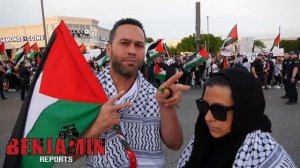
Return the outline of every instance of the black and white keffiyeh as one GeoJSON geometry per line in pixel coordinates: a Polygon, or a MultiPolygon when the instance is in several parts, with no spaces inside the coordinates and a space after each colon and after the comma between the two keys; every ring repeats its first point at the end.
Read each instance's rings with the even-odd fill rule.
{"type": "MultiPolygon", "coordinates": [[[[247,167],[256,168],[274,168],[272,167],[296,168],[295,164],[289,155],[281,145],[273,139],[271,135],[267,132],[262,132],[261,130],[257,130],[247,135],[247,136],[241,147],[239,149],[236,155],[234,162],[232,166],[234,168],[243,168],[247,167]]],[[[177,165],[177,168],[184,167],[189,160],[192,150],[194,142],[194,136],[192,138],[182,153],[177,165]]]]}
{"type": "MultiPolygon", "coordinates": [[[[138,163],[138,167],[162,167],[164,164],[164,155],[160,138],[160,118],[159,107],[155,98],[156,89],[144,79],[141,73],[138,73],[137,79],[131,89],[120,98],[116,104],[127,102],[133,102],[134,106],[120,110],[121,116],[120,126],[125,137],[131,148],[135,153],[138,163]]],[[[105,155],[92,155],[88,156],[86,166],[89,167],[122,168],[129,167],[129,162],[127,154],[118,136],[115,131],[112,129],[100,137],[105,138],[105,155]]],[[[97,77],[109,98],[117,94],[115,86],[109,72],[110,67],[106,67],[97,77]]]]}

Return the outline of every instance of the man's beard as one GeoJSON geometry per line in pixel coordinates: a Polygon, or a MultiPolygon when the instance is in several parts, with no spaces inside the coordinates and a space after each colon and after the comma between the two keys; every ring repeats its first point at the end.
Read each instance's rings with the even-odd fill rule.
{"type": "MultiPolygon", "coordinates": [[[[129,65],[127,66],[123,65],[122,62],[117,59],[114,59],[112,56],[110,59],[112,67],[118,74],[126,78],[130,78],[136,76],[138,72],[141,68],[143,64],[143,62],[139,63],[138,64],[137,66],[133,65],[129,66],[129,65]]],[[[112,54],[113,56],[113,53],[112,54]]]]}

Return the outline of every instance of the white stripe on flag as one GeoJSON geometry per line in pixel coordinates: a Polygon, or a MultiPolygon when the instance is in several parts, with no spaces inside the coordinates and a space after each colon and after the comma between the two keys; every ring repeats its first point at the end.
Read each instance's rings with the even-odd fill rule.
{"type": "Polygon", "coordinates": [[[39,93],[41,81],[43,73],[42,72],[39,76],[39,77],[36,82],[34,90],[32,96],[29,108],[28,113],[26,124],[24,132],[23,137],[26,137],[34,125],[42,111],[50,105],[58,101],[58,99],[44,95],[44,94],[39,93]]]}

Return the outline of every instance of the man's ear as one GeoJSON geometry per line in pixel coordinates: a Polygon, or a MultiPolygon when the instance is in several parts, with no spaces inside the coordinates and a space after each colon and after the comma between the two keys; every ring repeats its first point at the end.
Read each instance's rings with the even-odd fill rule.
{"type": "Polygon", "coordinates": [[[110,58],[112,51],[112,45],[109,43],[107,43],[106,49],[106,53],[110,58]]]}

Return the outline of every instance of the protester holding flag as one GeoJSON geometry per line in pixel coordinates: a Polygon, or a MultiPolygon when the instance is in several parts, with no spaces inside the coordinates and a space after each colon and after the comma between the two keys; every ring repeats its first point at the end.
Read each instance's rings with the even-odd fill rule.
{"type": "Polygon", "coordinates": [[[287,152],[271,135],[271,122],[268,117],[264,114],[265,106],[265,101],[261,85],[249,72],[238,68],[227,68],[211,76],[208,80],[206,84],[201,98],[196,100],[199,113],[195,127],[194,135],[181,155],[177,167],[193,168],[200,167],[210,168],[247,167],[259,167],[263,168],[276,167],[295,168],[297,167],[287,152]]]}
{"type": "Polygon", "coordinates": [[[4,70],[2,61],[0,59],[0,90],[1,98],[4,99],[8,99],[4,96],[3,89],[4,76],[6,73],[6,71],[4,70]]]}
{"type": "Polygon", "coordinates": [[[137,160],[138,167],[163,167],[165,161],[161,141],[165,143],[168,148],[175,150],[179,150],[182,144],[183,140],[182,130],[176,115],[175,107],[181,100],[181,92],[190,88],[184,85],[174,84],[182,74],[182,72],[176,74],[160,86],[158,90],[145,80],[139,71],[144,61],[146,36],[142,24],[134,19],[128,18],[117,21],[110,32],[109,41],[107,48],[107,52],[110,57],[110,64],[99,74],[98,79],[102,85],[107,95],[111,98],[109,102],[104,105],[95,121],[85,134],[84,137],[96,137],[100,136],[105,138],[106,142],[105,146],[108,153],[104,155],[93,156],[89,156],[87,160],[87,167],[129,167],[132,155],[127,156],[128,151],[123,148],[116,131],[112,130],[114,124],[119,122],[122,130],[126,136],[125,138],[134,152],[137,160]],[[128,102],[124,105],[118,104],[128,102]]]}

